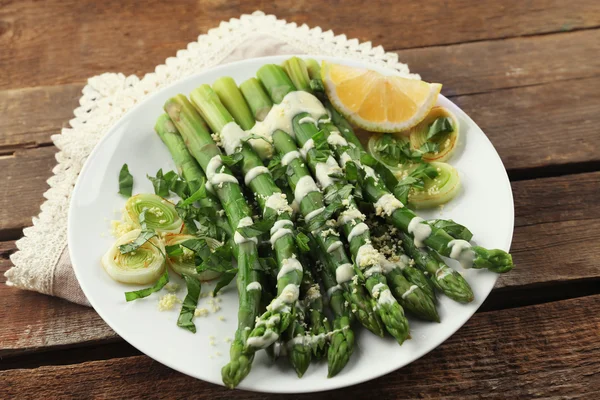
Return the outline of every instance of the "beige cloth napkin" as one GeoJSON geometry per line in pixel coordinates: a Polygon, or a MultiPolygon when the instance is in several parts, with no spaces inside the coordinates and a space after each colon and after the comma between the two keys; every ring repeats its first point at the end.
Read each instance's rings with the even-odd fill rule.
{"type": "Polygon", "coordinates": [[[381,47],[372,47],[370,42],[362,43],[355,39],[348,39],[343,35],[336,36],[330,31],[323,31],[318,27],[312,29],[305,25],[299,26],[257,11],[251,15],[247,15],[221,23],[219,27],[211,30],[172,58],[142,79],[132,76],[126,77],[121,74],[105,74],[90,78],[80,100],[81,106],[74,111],[76,118],[70,121],[71,128],[63,129],[62,134],[53,136],[54,143],[60,150],[56,157],[59,164],[53,170],[55,175],[47,181],[51,188],[45,194],[47,200],[42,206],[40,215],[33,219],[33,226],[24,230],[24,237],[17,242],[18,251],[10,257],[15,267],[6,272],[7,285],[60,297],[72,302],[90,306],[78,283],[70,260],[66,237],[67,211],[71,192],[83,163],[97,142],[126,111],[152,92],[190,75],[215,66],[245,59],[265,56],[301,54],[326,55],[355,59],[393,69],[402,75],[410,76],[407,65],[398,62],[398,56],[393,53],[385,53],[381,47]]]}

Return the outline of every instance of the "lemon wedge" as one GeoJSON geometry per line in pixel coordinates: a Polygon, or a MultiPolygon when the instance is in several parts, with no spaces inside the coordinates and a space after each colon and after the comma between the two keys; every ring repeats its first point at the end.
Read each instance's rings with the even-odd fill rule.
{"type": "Polygon", "coordinates": [[[442,85],[437,83],[428,83],[423,81],[395,76],[384,75],[372,70],[331,63],[323,61],[321,71],[321,75],[327,95],[335,108],[356,126],[374,132],[400,132],[411,128],[423,120],[436,103],[442,85]]]}

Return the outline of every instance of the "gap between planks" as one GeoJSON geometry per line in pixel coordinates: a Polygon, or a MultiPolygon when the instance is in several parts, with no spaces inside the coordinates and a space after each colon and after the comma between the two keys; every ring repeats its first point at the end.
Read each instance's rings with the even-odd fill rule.
{"type": "MultiPolygon", "coordinates": [[[[293,396],[299,399],[339,399],[372,397],[374,393],[383,398],[397,397],[398,393],[408,398],[477,399],[483,394],[488,398],[595,398],[589,395],[600,392],[600,349],[597,345],[597,333],[600,328],[600,295],[509,310],[480,313],[471,318],[462,328],[432,352],[399,370],[360,385],[335,391],[293,396]]],[[[31,366],[0,372],[0,384],[7,398],[28,394],[37,398],[52,398],[64,395],[79,397],[94,393],[116,398],[161,395],[177,398],[188,397],[190,393],[199,398],[240,398],[273,399],[281,396],[230,390],[191,378],[166,367],[145,356],[127,356],[106,360],[89,360],[75,364],[31,366]]],[[[59,363],[70,362],[67,358],[59,363]]]]}

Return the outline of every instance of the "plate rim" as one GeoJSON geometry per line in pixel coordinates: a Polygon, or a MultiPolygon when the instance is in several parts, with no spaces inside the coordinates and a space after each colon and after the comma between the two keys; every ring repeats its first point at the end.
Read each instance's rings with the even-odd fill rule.
{"type": "MultiPolygon", "coordinates": [[[[107,325],[124,340],[143,354],[158,362],[187,376],[224,387],[223,382],[199,378],[189,374],[178,367],[176,363],[165,361],[160,357],[151,356],[137,347],[134,343],[124,337],[121,331],[111,323],[105,313],[98,310],[96,300],[90,299],[86,293],[85,284],[76,265],[73,249],[73,231],[71,227],[74,223],[72,217],[80,181],[87,171],[103,145],[111,136],[115,135],[121,125],[127,122],[129,115],[176,85],[183,85],[196,79],[201,76],[225,67],[235,68],[236,66],[258,62],[278,62],[294,56],[341,62],[359,63],[381,70],[396,71],[392,68],[346,57],[303,54],[291,54],[289,55],[278,55],[250,58],[229,63],[217,65],[168,84],[148,96],[121,115],[118,120],[109,127],[87,157],[78,175],[69,200],[67,223],[67,240],[69,255],[76,278],[87,300],[93,308],[107,325]]],[[[330,383],[327,388],[303,390],[301,384],[285,391],[277,390],[266,390],[248,387],[243,382],[236,388],[259,393],[276,393],[287,394],[324,392],[353,386],[373,380],[398,370],[416,361],[440,346],[463,327],[473,316],[485,301],[493,289],[493,285],[470,316],[453,331],[442,334],[438,343],[412,360],[408,362],[395,365],[376,375],[358,379],[349,384],[333,378],[326,381],[330,383]]],[[[514,234],[514,198],[511,185],[506,168],[494,145],[485,133],[466,112],[444,95],[440,94],[441,98],[457,107],[463,114],[470,126],[474,126],[479,129],[495,154],[503,170],[502,182],[506,187],[508,197],[506,207],[510,199],[510,233],[505,244],[499,247],[509,252],[514,234]]],[[[494,286],[497,281],[499,274],[494,275],[494,286]]]]}

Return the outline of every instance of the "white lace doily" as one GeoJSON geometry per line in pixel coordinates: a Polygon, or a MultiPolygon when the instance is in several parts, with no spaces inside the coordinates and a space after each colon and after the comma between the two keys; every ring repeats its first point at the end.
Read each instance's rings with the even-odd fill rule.
{"type": "Polygon", "coordinates": [[[271,43],[267,42],[257,47],[256,36],[268,36],[282,44],[287,49],[277,54],[289,54],[291,48],[302,54],[326,55],[356,59],[393,69],[404,75],[419,76],[410,74],[407,66],[399,62],[397,54],[385,52],[381,46],[373,47],[370,42],[361,43],[356,39],[347,39],[345,35],[334,35],[332,31],[324,31],[318,27],[312,29],[305,25],[299,26],[258,11],[223,23],[219,27],[208,31],[164,63],[156,67],[155,72],[146,74],[142,80],[133,75],[127,77],[119,73],[106,73],[89,79],[70,124],[71,128],[64,128],[60,134],[52,136],[53,142],[60,151],[56,154],[57,164],[53,170],[54,174],[48,181],[50,188],[44,195],[47,200],[42,204],[40,216],[33,218],[33,226],[23,230],[24,237],[16,242],[19,251],[10,256],[14,266],[6,272],[7,284],[21,288],[59,296],[80,303],[87,303],[73,278],[67,250],[67,215],[71,192],[84,162],[97,142],[124,113],[151,93],[178,80],[220,64],[238,59],[275,54],[271,43]],[[61,265],[69,271],[57,272],[61,265]]]}

